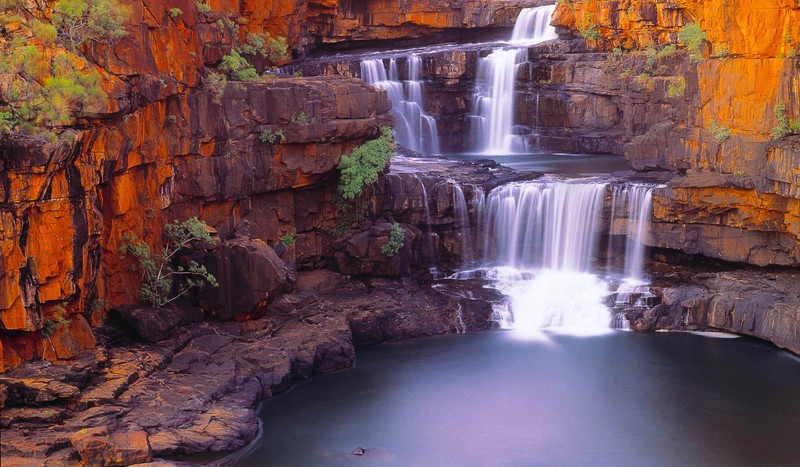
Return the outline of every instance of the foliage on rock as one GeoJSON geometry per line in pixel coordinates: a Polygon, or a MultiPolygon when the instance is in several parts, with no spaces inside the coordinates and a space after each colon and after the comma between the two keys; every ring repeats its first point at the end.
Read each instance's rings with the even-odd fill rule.
{"type": "Polygon", "coordinates": [[[388,257],[392,257],[402,249],[404,245],[405,230],[401,227],[399,223],[394,223],[390,231],[389,240],[381,249],[381,253],[388,257]]]}
{"type": "Polygon", "coordinates": [[[0,4],[0,25],[4,30],[4,40],[0,45],[0,49],[6,58],[0,62],[0,73],[7,76],[0,90],[0,135],[17,131],[38,134],[55,127],[68,125],[90,108],[104,105],[106,96],[99,84],[99,75],[84,58],[81,49],[87,43],[115,43],[128,34],[123,26],[131,11],[116,0],[59,0],[52,6],[52,15],[48,18],[45,4],[32,8],[19,0],[6,0],[0,4]]]}
{"type": "Polygon", "coordinates": [[[365,186],[371,185],[377,181],[379,173],[384,171],[395,152],[395,143],[391,130],[387,127],[382,127],[378,138],[369,141],[354,149],[350,155],[342,157],[338,167],[341,174],[338,188],[341,195],[345,200],[353,200],[361,194],[365,186]]]}
{"type": "Polygon", "coordinates": [[[706,34],[697,23],[690,23],[683,26],[678,33],[678,37],[681,42],[685,44],[688,49],[691,53],[692,58],[698,61],[701,57],[701,46],[706,39],[706,34]]]}
{"type": "Polygon", "coordinates": [[[175,265],[178,253],[195,241],[212,242],[206,223],[194,217],[184,221],[166,225],[164,229],[164,239],[160,252],[153,252],[147,244],[133,235],[127,234],[123,237],[123,244],[120,248],[120,253],[125,256],[131,256],[136,260],[142,273],[142,287],[140,291],[140,299],[157,307],[161,307],[183,296],[193,289],[203,287],[206,283],[214,287],[218,286],[216,278],[206,270],[205,266],[201,265],[194,261],[189,261],[187,266],[175,265]]]}

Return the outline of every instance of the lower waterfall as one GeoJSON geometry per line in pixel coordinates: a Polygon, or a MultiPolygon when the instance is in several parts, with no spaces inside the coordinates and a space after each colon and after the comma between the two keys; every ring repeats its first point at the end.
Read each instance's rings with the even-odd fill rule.
{"type": "Polygon", "coordinates": [[[475,205],[483,206],[477,221],[479,235],[483,240],[483,260],[477,268],[460,271],[453,278],[484,277],[508,298],[507,303],[498,304],[494,315],[501,326],[513,329],[524,335],[539,335],[542,329],[557,329],[574,334],[594,334],[625,326],[624,320],[616,319],[609,303],[621,303],[646,294],[647,285],[643,268],[645,253],[644,239],[649,225],[653,186],[644,184],[612,185],[607,181],[595,179],[551,180],[511,183],[494,189],[475,205]],[[598,256],[604,235],[616,234],[614,225],[619,227],[627,239],[624,243],[625,266],[621,269],[607,268],[598,256]]]}

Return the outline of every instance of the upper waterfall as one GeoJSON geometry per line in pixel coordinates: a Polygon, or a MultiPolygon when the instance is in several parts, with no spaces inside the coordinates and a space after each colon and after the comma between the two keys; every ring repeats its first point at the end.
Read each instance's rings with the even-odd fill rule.
{"type": "Polygon", "coordinates": [[[517,66],[527,60],[527,50],[523,47],[534,45],[557,37],[555,29],[550,24],[555,5],[523,9],[518,17],[509,43],[511,47],[499,47],[486,57],[481,59],[478,65],[476,86],[472,101],[473,111],[471,118],[472,129],[477,152],[492,154],[502,154],[526,152],[524,137],[514,134],[513,128],[515,105],[515,87],[517,66]]]}

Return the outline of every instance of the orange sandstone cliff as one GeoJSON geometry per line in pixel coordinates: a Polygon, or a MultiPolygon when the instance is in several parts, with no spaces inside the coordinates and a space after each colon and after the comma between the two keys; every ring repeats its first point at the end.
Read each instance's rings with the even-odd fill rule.
{"type": "Polygon", "coordinates": [[[591,48],[612,53],[595,67],[608,79],[623,83],[636,95],[651,102],[648,114],[637,117],[640,121],[655,118],[645,131],[630,133],[623,139],[625,155],[637,170],[668,169],[684,174],[656,193],[654,219],[657,223],[652,244],[728,260],[763,265],[775,264],[797,266],[800,262],[800,142],[796,129],[780,134],[778,127],[800,120],[800,3],[794,0],[738,0],[732,1],[652,0],[608,1],[560,1],[552,23],[577,37],[583,36],[591,48]],[[668,44],[684,46],[680,30],[693,22],[706,34],[693,58],[684,51],[671,51],[668,44]]]}

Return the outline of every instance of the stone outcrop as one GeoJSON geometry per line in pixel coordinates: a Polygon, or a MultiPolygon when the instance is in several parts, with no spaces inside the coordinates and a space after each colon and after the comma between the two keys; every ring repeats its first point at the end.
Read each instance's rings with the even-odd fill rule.
{"type": "Polygon", "coordinates": [[[281,296],[269,305],[265,317],[245,322],[201,323],[184,327],[157,345],[118,340],[109,327],[100,337],[109,344],[70,362],[33,362],[0,376],[0,390],[9,392],[2,413],[2,463],[29,462],[78,465],[73,455],[76,448],[88,466],[100,457],[146,454],[148,444],[154,456],[230,450],[242,447],[257,433],[256,401],[287,389],[292,381],[351,367],[354,357],[354,344],[403,339],[413,337],[491,328],[491,301],[499,299],[496,292],[484,291],[482,297],[470,298],[456,288],[464,284],[452,284],[456,289],[434,289],[411,280],[370,279],[343,283],[327,294],[307,290],[281,296]],[[95,435],[108,432],[110,438],[95,435]]]}
{"type": "MultiPolygon", "coordinates": [[[[336,79],[288,78],[270,82],[229,84],[219,105],[206,89],[145,105],[127,116],[80,134],[73,145],[31,146],[30,141],[5,141],[0,153],[4,165],[0,214],[3,220],[0,277],[0,322],[4,329],[26,333],[2,336],[5,361],[13,365],[35,357],[56,358],[36,332],[46,320],[71,319],[71,349],[89,348],[94,344],[81,313],[98,326],[108,308],[137,300],[138,275],[130,269],[131,260],[120,257],[119,249],[124,234],[135,234],[153,246],[160,240],[162,225],[172,220],[197,216],[218,229],[225,239],[242,219],[249,219],[253,237],[273,242],[292,229],[298,219],[303,219],[302,230],[313,230],[327,214],[313,215],[321,210],[335,180],[335,168],[342,154],[371,137],[379,126],[390,123],[387,95],[354,80],[336,79]],[[271,143],[261,141],[260,136],[266,130],[283,136],[271,143]]],[[[70,350],[59,358],[73,357],[77,352],[70,350]]]]}
{"type": "Polygon", "coordinates": [[[761,271],[745,269],[741,270],[718,272],[692,272],[683,270],[679,274],[671,273],[677,279],[663,279],[654,289],[661,303],[651,308],[629,311],[626,315],[631,324],[632,329],[640,331],[669,330],[704,330],[709,328],[758,337],[772,342],[795,353],[800,353],[800,290],[796,287],[800,280],[800,274],[790,270],[773,270],[761,271]]]}

